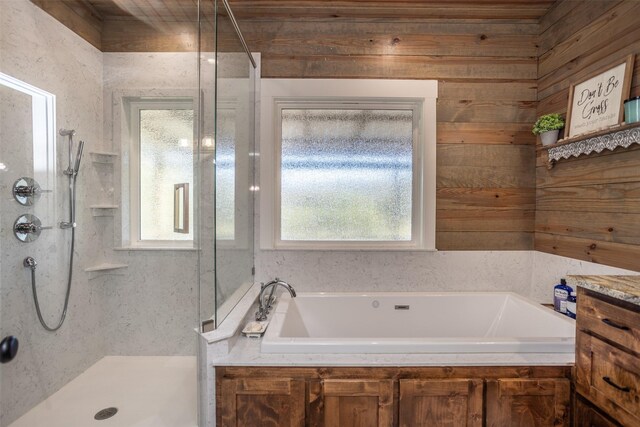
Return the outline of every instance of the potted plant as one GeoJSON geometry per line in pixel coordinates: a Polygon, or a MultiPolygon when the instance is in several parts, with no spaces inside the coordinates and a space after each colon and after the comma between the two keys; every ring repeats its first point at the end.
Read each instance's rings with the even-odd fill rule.
{"type": "Polygon", "coordinates": [[[547,114],[540,117],[535,123],[531,132],[535,135],[540,135],[543,146],[554,144],[558,139],[559,130],[564,127],[565,123],[560,114],[555,113],[551,114],[547,114]]]}

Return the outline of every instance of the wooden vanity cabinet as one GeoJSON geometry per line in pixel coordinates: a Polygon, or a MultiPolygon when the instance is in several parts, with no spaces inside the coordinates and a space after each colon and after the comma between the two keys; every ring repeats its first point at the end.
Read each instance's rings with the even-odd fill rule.
{"type": "Polygon", "coordinates": [[[389,380],[355,379],[325,379],[323,380],[310,380],[308,384],[309,388],[309,408],[308,425],[317,427],[350,426],[392,427],[393,423],[393,381],[389,380]]]}
{"type": "Polygon", "coordinates": [[[484,385],[482,379],[449,379],[421,380],[407,379],[399,381],[399,426],[404,427],[429,427],[433,426],[452,427],[483,427],[483,395],[484,385]]]}
{"type": "Polygon", "coordinates": [[[570,412],[570,367],[422,367],[340,368],[217,367],[216,372],[218,426],[248,426],[379,427],[483,427],[538,427],[569,426],[570,412]]]}
{"type": "Polygon", "coordinates": [[[288,427],[305,427],[306,385],[304,380],[288,378],[238,378],[234,379],[226,379],[220,383],[218,391],[225,398],[218,401],[218,426],[241,426],[252,427],[258,425],[255,420],[260,420],[259,425],[264,425],[288,427]]]}
{"type": "Polygon", "coordinates": [[[549,426],[568,426],[570,417],[570,381],[566,379],[501,379],[487,381],[487,392],[486,397],[487,407],[487,427],[513,426],[526,427],[549,426]]]}
{"type": "MultiPolygon", "coordinates": [[[[578,296],[576,350],[576,392],[604,413],[624,426],[640,426],[640,308],[579,287],[578,296]]],[[[593,412],[585,411],[576,411],[576,425],[600,425],[590,418],[603,422],[593,412]]]]}

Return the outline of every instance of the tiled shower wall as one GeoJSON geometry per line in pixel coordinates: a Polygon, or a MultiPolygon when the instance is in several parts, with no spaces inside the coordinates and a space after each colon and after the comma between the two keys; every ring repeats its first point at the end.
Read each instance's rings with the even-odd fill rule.
{"type": "Polygon", "coordinates": [[[66,287],[70,232],[55,227],[57,222],[68,218],[67,178],[62,178],[61,170],[67,167],[66,139],[58,138],[58,176],[56,193],[44,193],[39,203],[31,207],[20,206],[11,196],[11,186],[18,177],[33,175],[31,137],[19,132],[32,124],[29,100],[18,100],[15,91],[2,87],[2,138],[0,146],[1,160],[7,167],[0,172],[1,268],[0,285],[2,307],[0,311],[2,330],[19,337],[20,345],[19,356],[12,362],[1,367],[0,426],[5,426],[35,404],[42,400],[97,361],[105,353],[104,328],[107,324],[104,309],[104,281],[82,271],[104,256],[103,246],[94,243],[106,240],[99,223],[93,221],[87,201],[89,193],[93,192],[99,180],[92,166],[89,153],[101,144],[102,136],[102,54],[34,5],[24,0],[4,0],[0,16],[0,71],[56,95],[57,99],[57,127],[76,128],[77,138],[86,140],[85,153],[78,180],[78,205],[74,277],[68,315],[64,327],[55,333],[46,332],[38,322],[33,304],[29,271],[22,266],[23,257],[32,256],[38,261],[37,277],[42,309],[49,324],[56,322],[62,309],[66,287]],[[56,210],[43,216],[43,226],[54,225],[53,229],[44,231],[37,241],[25,244],[18,241],[12,234],[13,223],[19,214],[37,212],[53,196],[56,200],[56,210]],[[29,105],[22,112],[13,101],[29,105]]]}
{"type": "MultiPolygon", "coordinates": [[[[195,333],[191,333],[197,322],[197,268],[195,251],[114,251],[119,244],[115,228],[120,210],[113,216],[93,216],[89,206],[96,204],[121,205],[119,183],[120,166],[118,158],[111,165],[92,162],[92,151],[120,151],[119,141],[111,140],[111,94],[114,89],[137,89],[153,87],[175,87],[176,82],[194,88],[196,59],[190,62],[167,57],[163,60],[175,62],[158,69],[159,59],[139,55],[149,68],[126,68],[137,63],[130,58],[109,58],[27,0],[8,0],[3,2],[0,17],[0,71],[54,94],[57,102],[57,127],[76,128],[76,141],[83,138],[86,142],[78,183],[78,211],[73,282],[67,320],[60,332],[48,333],[38,323],[33,305],[29,273],[21,264],[25,256],[33,256],[39,263],[37,274],[42,307],[49,323],[53,323],[61,310],[66,286],[69,234],[59,229],[45,230],[38,241],[27,244],[19,243],[12,234],[12,224],[20,213],[37,212],[37,206],[30,208],[20,206],[11,198],[11,186],[17,178],[32,174],[30,136],[20,130],[30,125],[30,106],[25,95],[16,95],[2,87],[1,160],[8,167],[0,172],[1,221],[0,318],[2,330],[17,336],[20,341],[20,356],[0,369],[1,391],[0,426],[5,426],[106,355],[195,355],[195,333]],[[128,264],[129,268],[97,273],[83,270],[104,263],[128,264]]],[[[43,219],[46,226],[67,218],[67,178],[58,178],[55,215],[43,219]]],[[[58,177],[66,166],[66,139],[58,138],[58,177]]],[[[45,192],[43,199],[53,196],[45,192]]]]}

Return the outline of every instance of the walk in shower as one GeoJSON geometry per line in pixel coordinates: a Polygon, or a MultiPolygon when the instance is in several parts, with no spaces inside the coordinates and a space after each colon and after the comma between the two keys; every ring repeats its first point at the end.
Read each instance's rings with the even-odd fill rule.
{"type": "Polygon", "coordinates": [[[111,417],[116,425],[191,427],[197,425],[197,332],[215,328],[253,282],[254,164],[255,89],[260,63],[250,56],[226,0],[160,1],[152,5],[131,0],[50,2],[5,0],[0,9],[0,329],[0,427],[89,426],[111,417]]]}

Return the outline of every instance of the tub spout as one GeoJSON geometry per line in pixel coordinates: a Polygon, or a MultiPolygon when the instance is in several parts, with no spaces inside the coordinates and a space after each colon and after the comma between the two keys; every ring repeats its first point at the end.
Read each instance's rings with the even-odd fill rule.
{"type": "Polygon", "coordinates": [[[275,290],[279,286],[284,287],[289,293],[292,297],[296,297],[296,291],[291,285],[286,282],[279,279],[280,278],[276,278],[266,283],[261,285],[261,291],[259,295],[259,308],[256,314],[256,321],[262,321],[266,320],[273,303],[275,290]],[[267,301],[265,303],[265,297],[267,289],[271,287],[271,292],[268,297],[267,301]]]}

